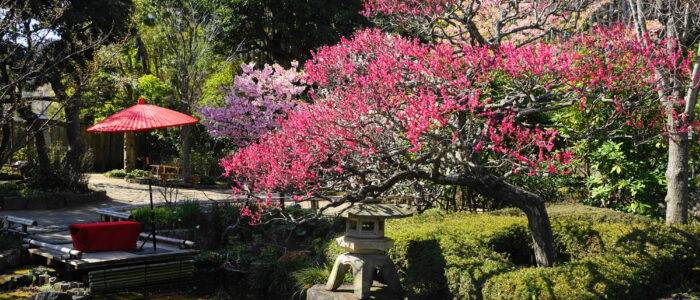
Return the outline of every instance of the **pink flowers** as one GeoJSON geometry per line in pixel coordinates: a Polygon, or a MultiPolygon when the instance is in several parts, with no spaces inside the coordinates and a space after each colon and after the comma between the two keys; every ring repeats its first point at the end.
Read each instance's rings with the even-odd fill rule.
{"type": "Polygon", "coordinates": [[[293,63],[292,68],[285,69],[278,65],[265,65],[262,70],[254,70],[255,63],[241,65],[244,74],[234,77],[234,89],[221,91],[227,94],[223,105],[215,105],[200,107],[199,114],[204,118],[203,122],[212,136],[232,138],[233,142],[241,146],[257,139],[264,134],[280,126],[280,122],[296,104],[294,97],[302,93],[306,86],[300,85],[301,76],[296,70],[297,64],[293,63]]]}
{"type": "MultiPolygon", "coordinates": [[[[536,43],[520,47],[505,44],[496,48],[461,45],[457,53],[453,44],[427,44],[370,29],[361,31],[333,46],[320,48],[306,65],[304,81],[316,87],[312,92],[314,104],[299,103],[292,111],[292,98],[303,89],[293,84],[301,81],[292,70],[267,67],[258,74],[246,65],[245,73],[236,81],[237,91],[227,99],[230,113],[207,107],[214,132],[250,144],[220,162],[228,174],[253,190],[278,190],[300,195],[310,195],[325,189],[356,189],[363,186],[379,186],[396,170],[412,170],[416,172],[460,172],[466,164],[501,174],[521,172],[532,175],[547,173],[568,173],[566,166],[573,158],[565,143],[557,139],[561,132],[552,125],[550,112],[580,106],[581,110],[608,105],[613,113],[621,114],[634,107],[616,95],[623,95],[628,99],[637,99],[652,91],[649,86],[656,76],[651,66],[662,66],[670,71],[686,72],[686,65],[668,62],[679,58],[675,52],[664,50],[664,43],[650,49],[640,46],[622,27],[613,27],[552,44],[536,43]]],[[[639,127],[638,119],[630,124],[639,127]]],[[[410,9],[400,6],[394,9],[410,9]]]]}

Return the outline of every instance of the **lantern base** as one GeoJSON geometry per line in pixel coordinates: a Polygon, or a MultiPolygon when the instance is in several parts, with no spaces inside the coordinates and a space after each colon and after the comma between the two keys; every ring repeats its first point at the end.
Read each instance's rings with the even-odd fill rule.
{"type": "MultiPolygon", "coordinates": [[[[355,300],[357,299],[354,293],[353,285],[346,283],[341,285],[338,289],[331,291],[327,290],[325,284],[318,284],[313,286],[306,291],[306,300],[355,300]]],[[[368,299],[373,300],[398,300],[402,298],[390,290],[387,285],[382,285],[376,282],[375,282],[370,289],[370,295],[368,299]]]]}
{"type": "Polygon", "coordinates": [[[395,265],[388,256],[381,254],[366,254],[346,253],[338,256],[335,262],[329,278],[326,285],[326,289],[330,291],[335,291],[341,286],[346,272],[351,269],[354,277],[353,282],[353,293],[356,299],[368,299],[370,296],[370,290],[375,279],[380,282],[388,285],[389,290],[398,295],[401,291],[399,279],[395,269],[395,265]]]}

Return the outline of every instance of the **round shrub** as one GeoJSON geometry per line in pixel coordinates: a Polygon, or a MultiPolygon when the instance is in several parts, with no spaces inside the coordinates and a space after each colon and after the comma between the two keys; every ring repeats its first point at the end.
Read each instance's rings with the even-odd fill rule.
{"type": "Polygon", "coordinates": [[[145,170],[135,169],[125,175],[126,178],[146,178],[148,177],[150,173],[147,171],[145,170]]]}
{"type": "Polygon", "coordinates": [[[104,173],[103,175],[106,177],[115,178],[123,178],[127,176],[127,174],[124,170],[120,169],[115,169],[104,173]]]}

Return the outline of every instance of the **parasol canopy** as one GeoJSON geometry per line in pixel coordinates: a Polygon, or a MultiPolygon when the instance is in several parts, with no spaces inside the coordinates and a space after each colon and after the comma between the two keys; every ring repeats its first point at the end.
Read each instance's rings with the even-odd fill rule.
{"type": "Polygon", "coordinates": [[[116,113],[106,118],[102,121],[88,128],[86,132],[123,132],[140,131],[193,124],[198,122],[198,119],[185,114],[161,107],[145,103],[145,99],[139,97],[138,104],[116,113]]]}

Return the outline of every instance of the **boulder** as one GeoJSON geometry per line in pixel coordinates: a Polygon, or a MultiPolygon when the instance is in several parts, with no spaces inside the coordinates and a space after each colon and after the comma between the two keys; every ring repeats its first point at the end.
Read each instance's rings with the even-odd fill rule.
{"type": "Polygon", "coordinates": [[[11,267],[19,265],[21,262],[21,252],[17,249],[12,249],[8,250],[0,251],[0,260],[4,260],[6,262],[7,266],[7,267],[11,267]]]}
{"type": "Polygon", "coordinates": [[[56,282],[53,286],[55,290],[63,292],[68,290],[71,287],[69,282],[56,282]]]}
{"type": "Polygon", "coordinates": [[[45,292],[41,292],[35,296],[34,300],[73,300],[72,296],[66,293],[51,291],[43,291],[45,292]]]}
{"type": "MultiPolygon", "coordinates": [[[[306,300],[358,300],[354,293],[354,288],[352,284],[344,284],[334,291],[327,290],[325,285],[321,284],[317,284],[307,290],[306,295],[306,300]]],[[[369,297],[364,299],[381,300],[398,300],[403,298],[397,295],[389,290],[386,286],[377,285],[373,285],[370,291],[369,297]]]]}

